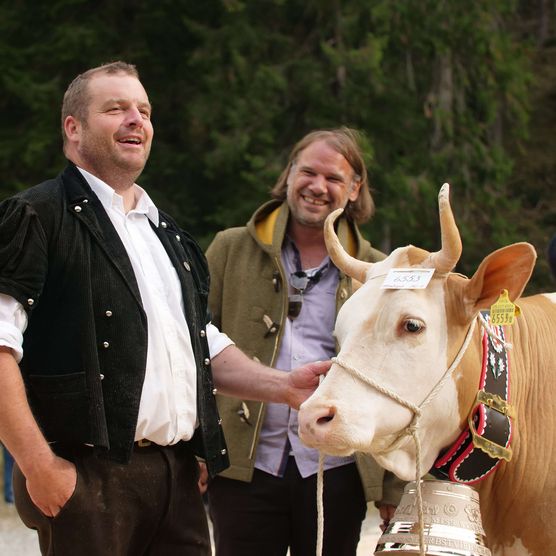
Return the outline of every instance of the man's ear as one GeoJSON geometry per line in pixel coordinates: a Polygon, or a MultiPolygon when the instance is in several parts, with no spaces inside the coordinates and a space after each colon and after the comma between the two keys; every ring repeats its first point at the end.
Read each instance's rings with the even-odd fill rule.
{"type": "Polygon", "coordinates": [[[63,128],[67,139],[71,142],[79,139],[81,132],[81,124],[73,115],[69,115],[65,118],[63,128]]]}
{"type": "Polygon", "coordinates": [[[361,188],[362,183],[361,180],[355,180],[355,178],[352,182],[351,189],[348,196],[349,201],[352,202],[356,201],[359,195],[361,188]]]}
{"type": "Polygon", "coordinates": [[[296,164],[294,163],[292,163],[289,169],[288,174],[286,179],[286,183],[287,187],[290,187],[294,172],[295,172],[295,168],[296,164]]]}

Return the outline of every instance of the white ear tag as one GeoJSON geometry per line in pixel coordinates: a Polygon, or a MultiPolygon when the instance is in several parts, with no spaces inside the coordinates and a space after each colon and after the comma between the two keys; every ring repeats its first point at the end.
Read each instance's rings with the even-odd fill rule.
{"type": "Polygon", "coordinates": [[[434,269],[428,269],[424,268],[420,269],[410,268],[394,268],[389,271],[380,289],[425,289],[429,283],[434,273],[434,269]]]}

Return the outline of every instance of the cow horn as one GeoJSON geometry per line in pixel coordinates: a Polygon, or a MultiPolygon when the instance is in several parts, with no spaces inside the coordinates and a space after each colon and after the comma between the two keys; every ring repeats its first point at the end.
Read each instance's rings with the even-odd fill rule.
{"type": "Polygon", "coordinates": [[[372,264],[367,262],[361,261],[353,257],[346,252],[342,246],[334,230],[334,222],[344,210],[340,208],[329,214],[325,222],[324,231],[324,236],[327,249],[330,257],[336,267],[352,278],[362,283],[366,282],[366,275],[372,264]]]}
{"type": "Polygon", "coordinates": [[[438,198],[439,202],[439,210],[442,246],[440,251],[431,254],[430,259],[431,265],[440,273],[447,273],[453,270],[461,255],[462,251],[462,244],[460,235],[454,218],[449,199],[449,191],[450,187],[448,183],[444,183],[440,190],[438,198]]]}

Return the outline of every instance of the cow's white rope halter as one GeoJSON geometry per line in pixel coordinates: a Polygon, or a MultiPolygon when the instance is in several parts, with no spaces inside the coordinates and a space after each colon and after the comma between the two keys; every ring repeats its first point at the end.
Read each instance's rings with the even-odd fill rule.
{"type": "MultiPolygon", "coordinates": [[[[332,361],[357,378],[410,410],[414,416],[409,426],[401,432],[389,449],[393,449],[406,435],[410,434],[415,442],[416,456],[416,490],[419,524],[419,539],[421,556],[425,556],[423,509],[421,487],[421,446],[418,434],[419,424],[423,408],[433,400],[459,364],[467,349],[472,338],[477,319],[473,318],[463,343],[453,362],[427,396],[418,406],[402,398],[394,392],[382,386],[365,374],[338,357],[333,357],[332,361]]],[[[317,541],[317,556],[320,556],[319,547],[319,541],[322,537],[320,530],[323,516],[319,515],[319,531],[317,541]]],[[[322,507],[322,499],[319,499],[318,506],[319,514],[322,507]]],[[[490,328],[482,322],[486,329],[490,328]]],[[[319,467],[319,476],[322,471],[319,467]]],[[[319,496],[319,488],[316,492],[319,496]]],[[[478,318],[481,318],[480,312],[478,318]]]]}
{"type": "MultiPolygon", "coordinates": [[[[382,386],[368,376],[346,362],[335,356],[331,360],[360,380],[412,411],[414,416],[409,426],[400,432],[398,436],[387,450],[392,451],[408,433],[414,438],[416,452],[416,491],[419,527],[420,556],[426,556],[426,550],[424,540],[424,532],[423,509],[421,487],[421,444],[418,436],[419,420],[422,415],[422,409],[433,400],[460,363],[472,339],[477,320],[479,320],[482,326],[489,336],[494,338],[508,349],[512,349],[512,344],[502,339],[496,334],[480,312],[472,321],[463,343],[453,362],[427,396],[418,406],[402,398],[392,391],[382,386]]],[[[319,466],[317,478],[317,509],[318,517],[317,548],[316,555],[321,556],[323,543],[324,513],[322,500],[323,490],[323,478],[324,456],[322,451],[319,455],[319,466]]]]}

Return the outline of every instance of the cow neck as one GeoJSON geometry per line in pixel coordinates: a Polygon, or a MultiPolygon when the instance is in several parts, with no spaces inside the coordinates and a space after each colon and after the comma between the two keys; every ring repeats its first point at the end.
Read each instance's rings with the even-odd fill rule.
{"type": "Polygon", "coordinates": [[[513,409],[509,403],[510,397],[510,375],[508,351],[509,344],[505,341],[504,327],[491,324],[488,312],[483,312],[480,316],[483,327],[482,342],[483,351],[481,371],[478,392],[468,418],[468,425],[453,444],[436,460],[430,473],[437,478],[467,484],[473,484],[479,482],[495,470],[503,460],[509,461],[512,456],[511,446],[513,409]]]}

